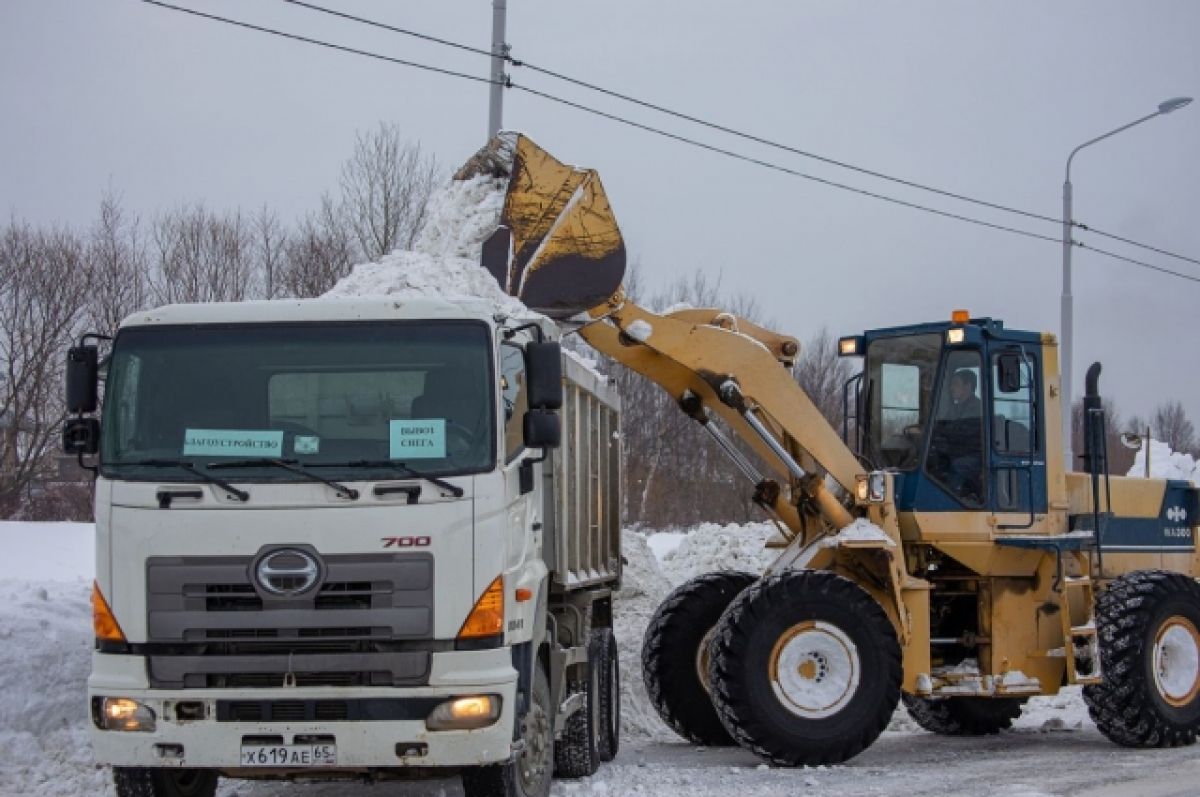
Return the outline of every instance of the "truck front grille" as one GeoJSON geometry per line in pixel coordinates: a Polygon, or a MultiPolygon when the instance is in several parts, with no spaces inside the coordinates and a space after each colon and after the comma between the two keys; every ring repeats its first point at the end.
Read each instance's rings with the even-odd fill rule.
{"type": "Polygon", "coordinates": [[[333,555],[324,558],[324,582],[304,595],[282,597],[262,592],[251,580],[253,557],[154,557],[147,561],[148,648],[155,651],[147,657],[151,683],[158,688],[190,688],[279,687],[286,681],[309,686],[393,686],[425,683],[430,653],[410,647],[413,640],[431,640],[433,629],[433,558],[428,552],[372,555],[333,555]]]}

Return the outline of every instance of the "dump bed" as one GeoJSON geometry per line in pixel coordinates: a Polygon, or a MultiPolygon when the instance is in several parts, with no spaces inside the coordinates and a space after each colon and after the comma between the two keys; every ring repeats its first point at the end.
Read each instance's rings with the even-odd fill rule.
{"type": "Polygon", "coordinates": [[[615,386],[568,355],[563,354],[564,402],[561,413],[563,437],[561,447],[550,452],[549,467],[545,468],[545,555],[555,587],[568,590],[606,584],[617,585],[621,575],[620,527],[621,521],[620,474],[620,403],[615,386]]]}

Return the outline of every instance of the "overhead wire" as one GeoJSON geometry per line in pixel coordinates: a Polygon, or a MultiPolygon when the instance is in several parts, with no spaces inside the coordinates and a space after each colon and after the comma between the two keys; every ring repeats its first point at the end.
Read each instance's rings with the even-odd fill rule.
{"type": "MultiPolygon", "coordinates": [[[[935,208],[834,181],[668,131],[507,80],[501,81],[337,44],[167,3],[162,0],[139,0],[147,4],[234,26],[291,40],[448,76],[525,92],[533,96],[708,151],[802,179],[916,210],[1028,238],[1061,244],[1059,238],[955,213],[935,208]]],[[[1126,263],[1200,283],[1199,277],[1158,266],[1072,240],[1071,244],[1126,263]]],[[[319,9],[328,13],[342,14],[298,0],[284,0],[289,3],[319,9]]],[[[1113,235],[1085,227],[1092,232],[1136,244],[1113,235]]],[[[1160,249],[1156,251],[1186,260],[1192,260],[1160,249]]],[[[397,27],[397,32],[420,35],[397,27]]],[[[462,45],[466,49],[480,52],[484,51],[462,45]]],[[[366,22],[391,29],[382,23],[366,22]]],[[[436,37],[426,37],[441,43],[436,37]]],[[[357,21],[352,15],[344,15],[357,21]]]]}

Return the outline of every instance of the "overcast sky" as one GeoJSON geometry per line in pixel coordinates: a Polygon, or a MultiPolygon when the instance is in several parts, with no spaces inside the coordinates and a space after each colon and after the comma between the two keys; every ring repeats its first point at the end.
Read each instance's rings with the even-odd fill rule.
{"type": "MultiPolygon", "coordinates": [[[[835,159],[1047,215],[1060,216],[1064,162],[1072,147],[1150,112],[1166,97],[1200,94],[1200,2],[1043,2],[707,2],[509,0],[508,38],[518,58],[835,159]]],[[[235,29],[129,0],[3,0],[0,14],[0,209],[35,222],[90,223],[106,185],[123,194],[127,208],[142,214],[196,199],[218,208],[270,206],[291,219],[314,207],[321,192],[332,188],[357,131],[390,120],[452,167],[485,140],[488,87],[235,29]]],[[[653,286],[693,270],[723,274],[726,286],[754,296],[780,329],[804,339],[824,325],[837,333],[948,317],[954,307],[1005,319],[1010,326],[1058,332],[1062,247],[939,218],[723,158],[516,92],[506,93],[504,126],[524,131],[561,159],[599,169],[633,255],[653,286]]],[[[1076,385],[1093,359],[1105,362],[1103,388],[1126,413],[1147,413],[1160,398],[1179,398],[1200,422],[1200,285],[1075,251],[1076,385]]],[[[1087,149],[1073,163],[1077,220],[1200,259],[1200,109],[1199,103],[1087,149]]],[[[176,0],[181,4],[397,57],[487,75],[487,59],[319,15],[277,0],[176,0]]],[[[971,207],[695,128],[517,69],[513,80],[826,178],[1057,237],[1058,226],[971,207]]],[[[492,6],[487,0],[316,0],[349,12],[487,48],[492,6]]],[[[1199,267],[1084,234],[1087,242],[1199,276],[1199,267]]]]}

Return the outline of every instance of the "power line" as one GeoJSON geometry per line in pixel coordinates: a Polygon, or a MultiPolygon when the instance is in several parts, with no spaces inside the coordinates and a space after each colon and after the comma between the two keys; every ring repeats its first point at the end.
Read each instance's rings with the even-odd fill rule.
{"type": "MultiPolygon", "coordinates": [[[[513,66],[520,67],[676,118],[763,145],[908,187],[929,192],[989,208],[1059,225],[1064,221],[1060,219],[1000,204],[897,177],[774,141],[678,111],[610,89],[505,54],[504,59],[513,66]]],[[[282,0],[284,2],[319,12],[409,36],[437,42],[458,49],[492,57],[496,55],[489,51],[459,43],[430,36],[299,0],[282,0]]]]}
{"type": "Polygon", "coordinates": [[[1073,245],[1123,262],[1158,272],[1178,277],[1186,280],[1200,283],[1200,276],[1184,273],[1131,258],[1106,250],[1091,246],[1082,242],[1072,241],[1073,245]]]}
{"type": "Polygon", "coordinates": [[[263,33],[327,48],[406,66],[426,71],[487,84],[495,84],[499,82],[471,74],[406,60],[315,39],[191,9],[156,0],[140,0],[144,3],[179,12],[263,33]]]}
{"type": "MultiPolygon", "coordinates": [[[[938,209],[833,181],[667,131],[531,88],[507,81],[501,84],[537,97],[721,155],[831,187],[932,214],[1029,238],[1060,244],[1059,238],[990,222],[938,209]]],[[[140,0],[144,3],[206,19],[292,40],[449,76],[487,84],[496,84],[500,82],[470,74],[388,56],[332,43],[178,6],[158,0],[140,0]]],[[[1072,245],[1088,249],[1104,256],[1191,281],[1200,282],[1200,278],[1147,263],[1072,240],[1072,245]]]]}
{"type": "Polygon", "coordinates": [[[1177,259],[1195,264],[1200,265],[1200,259],[1198,259],[1178,254],[1146,244],[1145,244],[1080,223],[1075,223],[1077,227],[1088,232],[1134,246],[1142,248],[1177,259]]]}

